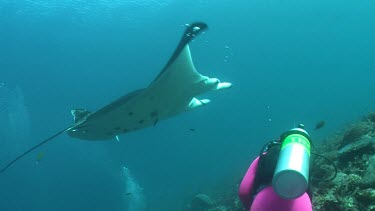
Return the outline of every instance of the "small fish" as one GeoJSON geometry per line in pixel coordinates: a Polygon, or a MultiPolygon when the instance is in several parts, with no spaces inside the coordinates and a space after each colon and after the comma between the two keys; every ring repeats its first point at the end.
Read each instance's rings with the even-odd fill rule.
{"type": "Polygon", "coordinates": [[[133,193],[129,192],[124,195],[131,195],[133,193]]]}
{"type": "Polygon", "coordinates": [[[191,131],[195,131],[195,129],[193,128],[188,129],[191,131]]]}
{"type": "Polygon", "coordinates": [[[43,152],[39,152],[36,157],[36,163],[38,164],[44,156],[44,153],[43,152]]]}
{"type": "Polygon", "coordinates": [[[315,126],[314,131],[319,129],[323,127],[325,125],[325,121],[319,121],[315,126]]]}

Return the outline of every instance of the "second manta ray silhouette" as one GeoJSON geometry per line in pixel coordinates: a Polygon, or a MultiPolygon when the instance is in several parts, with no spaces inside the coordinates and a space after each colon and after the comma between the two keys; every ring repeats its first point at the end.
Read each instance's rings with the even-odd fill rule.
{"type": "Polygon", "coordinates": [[[211,78],[202,75],[197,72],[193,64],[188,43],[208,27],[205,23],[197,22],[192,24],[188,25],[175,51],[163,69],[147,88],[141,89],[131,92],[106,106],[94,112],[90,112],[84,109],[76,109],[71,111],[74,118],[74,124],[50,137],[22,154],[12,161],[0,171],[1,174],[10,166],[19,159],[30,152],[61,134],[67,132],[70,137],[86,140],[110,140],[116,138],[121,134],[155,125],[159,121],[176,115],[180,113],[198,108],[210,102],[208,99],[197,99],[196,96],[211,90],[216,90],[225,89],[231,87],[231,83],[225,82],[221,82],[216,78],[211,78]]]}

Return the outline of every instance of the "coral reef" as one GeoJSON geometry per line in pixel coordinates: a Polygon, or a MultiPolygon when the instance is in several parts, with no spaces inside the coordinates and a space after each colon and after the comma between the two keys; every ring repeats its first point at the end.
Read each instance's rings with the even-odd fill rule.
{"type": "Polygon", "coordinates": [[[212,197],[211,197],[205,194],[198,194],[194,197],[190,203],[186,205],[185,211],[244,211],[244,209],[237,195],[238,189],[238,185],[234,185],[228,192],[224,193],[216,192],[215,194],[215,190],[212,197]]]}
{"type": "Polygon", "coordinates": [[[364,121],[352,125],[349,127],[345,133],[341,142],[339,142],[340,147],[342,147],[353,142],[355,142],[359,139],[364,135],[368,134],[374,130],[374,123],[370,121],[364,121]]]}
{"type": "Polygon", "coordinates": [[[361,182],[361,186],[367,188],[375,187],[375,155],[372,155],[369,159],[367,163],[367,167],[363,175],[364,175],[361,182]]]}
{"type": "MultiPolygon", "coordinates": [[[[338,168],[338,173],[335,179],[331,181],[325,181],[313,180],[314,194],[313,206],[315,210],[375,210],[375,140],[374,127],[375,114],[371,113],[361,121],[353,124],[344,132],[343,137],[335,135],[335,138],[327,138],[330,140],[317,147],[316,151],[321,152],[325,156],[329,158],[335,163],[338,168]]],[[[311,171],[314,176],[319,175],[319,178],[329,178],[332,174],[333,168],[328,166],[323,159],[317,159],[314,164],[319,168],[315,168],[311,171]]]]}
{"type": "Polygon", "coordinates": [[[214,202],[210,197],[205,194],[197,194],[193,199],[191,205],[191,209],[194,210],[199,211],[203,211],[208,210],[214,206],[214,202]]]}
{"type": "Polygon", "coordinates": [[[374,148],[375,138],[368,135],[365,135],[357,141],[350,143],[339,149],[337,153],[338,157],[339,160],[343,163],[344,163],[353,159],[356,155],[365,154],[369,154],[373,152],[374,148]]]}
{"type": "MultiPolygon", "coordinates": [[[[317,156],[313,157],[312,177],[313,197],[313,209],[317,211],[330,211],[343,210],[360,211],[364,210],[369,211],[375,211],[375,112],[371,112],[360,121],[351,125],[347,128],[328,137],[320,145],[316,145],[314,151],[319,153],[332,161],[337,167],[337,176],[332,180],[328,180],[333,176],[334,168],[327,160],[317,156]]],[[[244,209],[237,196],[238,184],[234,184],[232,189],[223,193],[216,193],[213,191],[211,198],[207,196],[210,202],[210,206],[203,209],[193,209],[195,199],[201,194],[197,195],[189,205],[187,210],[224,211],[243,211],[244,209]]],[[[204,199],[205,197],[198,197],[204,199]]]]}
{"type": "Polygon", "coordinates": [[[365,122],[366,120],[371,122],[374,123],[375,123],[375,112],[370,112],[364,119],[365,122]]]}

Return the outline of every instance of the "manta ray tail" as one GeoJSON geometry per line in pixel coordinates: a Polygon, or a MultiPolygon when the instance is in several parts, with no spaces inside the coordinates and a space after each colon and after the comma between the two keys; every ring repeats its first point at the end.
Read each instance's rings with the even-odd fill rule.
{"type": "Polygon", "coordinates": [[[13,164],[20,159],[34,150],[48,142],[52,140],[56,137],[70,129],[72,128],[70,127],[67,128],[59,132],[48,138],[31,148],[20,155],[7,164],[7,165],[0,170],[0,174],[4,172],[6,170],[13,164]]]}

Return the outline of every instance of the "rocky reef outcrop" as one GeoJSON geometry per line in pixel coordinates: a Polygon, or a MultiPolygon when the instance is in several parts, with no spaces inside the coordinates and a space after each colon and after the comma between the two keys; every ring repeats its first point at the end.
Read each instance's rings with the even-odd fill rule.
{"type": "MultiPolygon", "coordinates": [[[[327,138],[326,143],[317,147],[317,151],[324,156],[328,157],[334,162],[337,167],[338,173],[335,179],[331,181],[324,181],[316,179],[312,181],[314,189],[314,201],[313,199],[314,210],[375,210],[375,113],[370,113],[360,121],[352,124],[340,134],[327,138]]],[[[317,159],[314,163],[317,168],[314,168],[312,174],[319,175],[319,178],[329,178],[333,171],[332,167],[329,167],[325,161],[321,159],[317,159]]]]}

